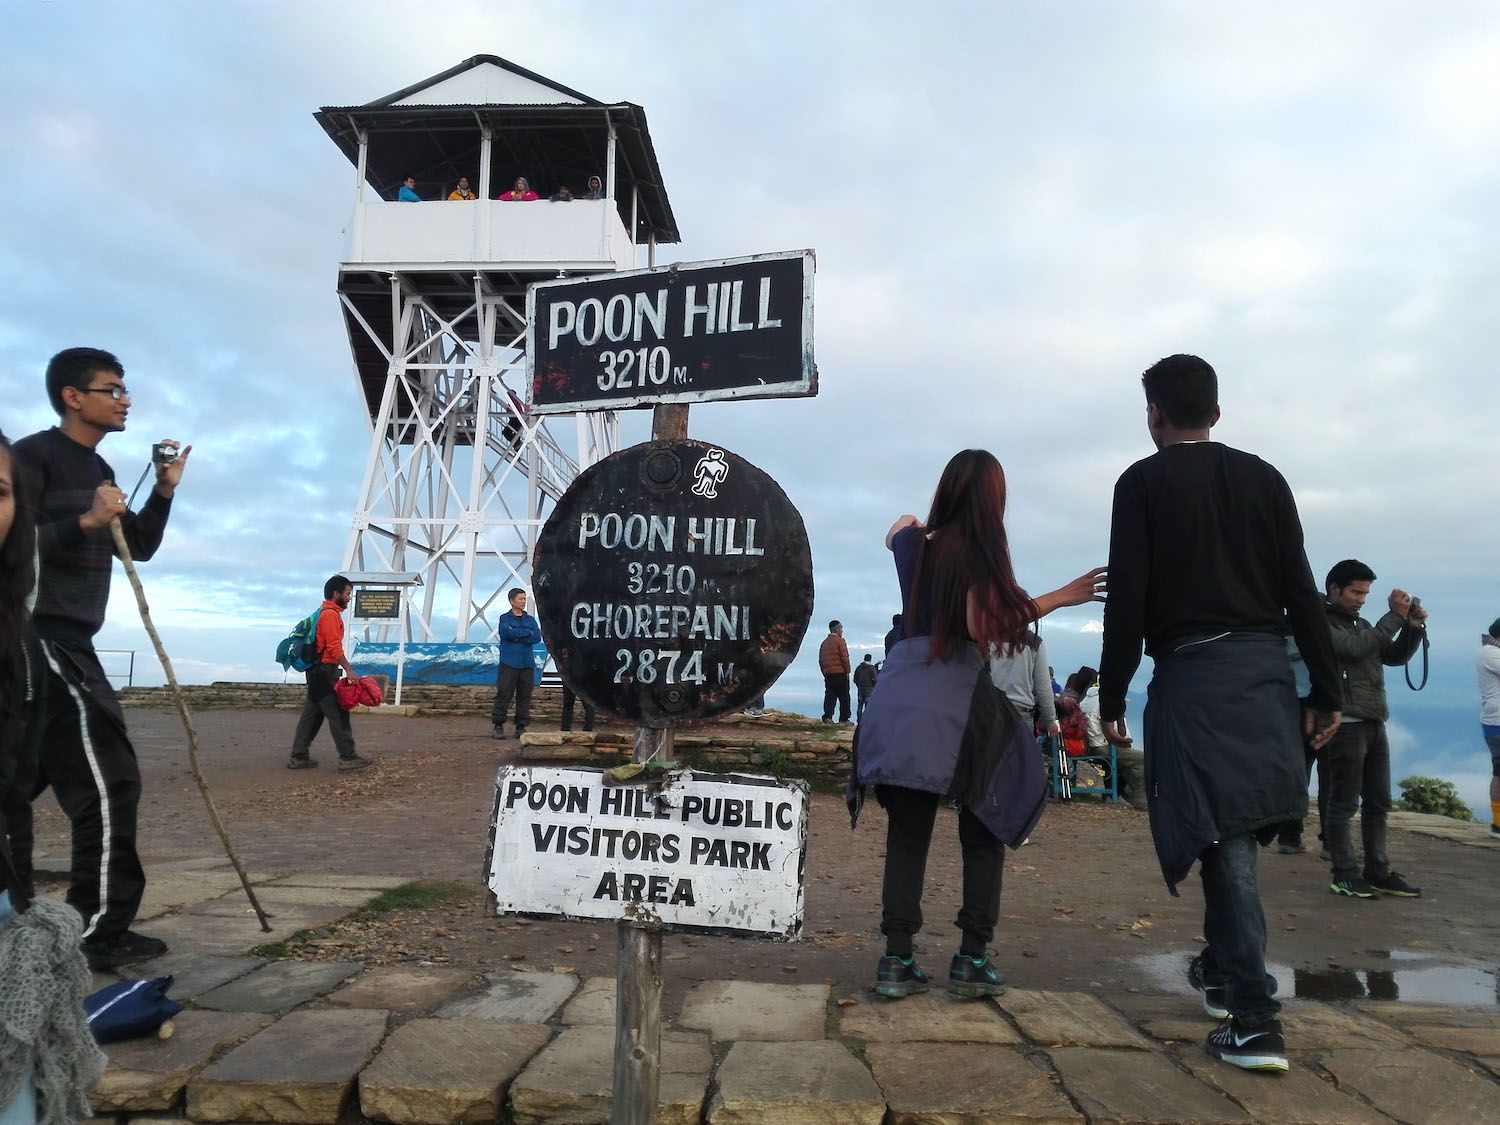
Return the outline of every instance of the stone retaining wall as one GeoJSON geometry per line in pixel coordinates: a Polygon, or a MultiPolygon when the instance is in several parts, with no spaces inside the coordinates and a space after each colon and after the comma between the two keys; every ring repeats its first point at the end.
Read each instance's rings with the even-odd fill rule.
{"type": "MultiPolygon", "coordinates": [[[[852,726],[821,725],[802,716],[770,711],[762,716],[731,715],[706,727],[682,730],[675,738],[675,759],[689,767],[720,772],[745,771],[806,778],[821,784],[843,784],[852,763],[852,726]]],[[[533,695],[532,717],[534,728],[521,737],[522,762],[557,765],[629,760],[632,752],[632,729],[622,723],[602,722],[598,731],[557,732],[562,692],[553,684],[544,684],[533,695]]],[[[303,683],[217,682],[182,687],[190,709],[299,709],[306,695],[303,683]]],[[[487,722],[494,690],[486,686],[414,685],[403,689],[403,707],[423,716],[470,716],[487,722]]],[[[126,707],[172,708],[174,704],[167,688],[128,688],[119,693],[126,707]]],[[[575,712],[575,723],[582,723],[581,704],[575,712]]]]}

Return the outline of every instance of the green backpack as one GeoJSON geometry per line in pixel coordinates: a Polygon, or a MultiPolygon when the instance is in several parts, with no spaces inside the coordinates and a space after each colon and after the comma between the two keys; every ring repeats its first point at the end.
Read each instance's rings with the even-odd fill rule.
{"type": "Polygon", "coordinates": [[[315,612],[297,623],[289,635],[280,642],[276,651],[276,660],[284,669],[304,672],[319,662],[319,652],[315,643],[317,624],[322,611],[321,605],[315,612]]]}

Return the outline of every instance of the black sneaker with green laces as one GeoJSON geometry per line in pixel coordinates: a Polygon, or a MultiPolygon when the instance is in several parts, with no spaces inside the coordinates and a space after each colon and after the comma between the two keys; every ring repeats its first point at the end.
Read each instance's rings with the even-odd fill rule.
{"type": "Polygon", "coordinates": [[[1275,1072],[1286,1072],[1288,1068],[1284,1036],[1280,1022],[1274,1019],[1254,1027],[1246,1027],[1231,1017],[1209,1034],[1206,1044],[1208,1054],[1234,1066],[1249,1070],[1275,1072]]]}
{"type": "Polygon", "coordinates": [[[950,967],[948,990],[949,994],[959,998],[970,999],[1001,995],[1006,991],[1006,980],[993,966],[988,954],[977,959],[958,952],[954,957],[950,967]]]}
{"type": "Polygon", "coordinates": [[[1187,975],[1190,985],[1200,993],[1204,1010],[1211,1017],[1222,1020],[1228,1018],[1230,1014],[1226,1006],[1226,985],[1222,983],[1213,983],[1207,980],[1204,969],[1202,954],[1193,957],[1189,965],[1187,975]]]}
{"type": "Polygon", "coordinates": [[[1411,885],[1397,871],[1388,871],[1384,877],[1368,877],[1365,881],[1374,891],[1380,894],[1389,896],[1413,898],[1421,896],[1421,888],[1411,885]]]}
{"type": "Polygon", "coordinates": [[[930,986],[930,980],[920,967],[916,965],[914,956],[904,959],[887,953],[880,960],[877,967],[875,990],[877,994],[889,998],[896,999],[927,991],[930,986]]]}
{"type": "Polygon", "coordinates": [[[1330,892],[1337,895],[1362,899],[1372,899],[1377,897],[1376,890],[1367,882],[1359,877],[1353,879],[1333,881],[1330,885],[1330,892]]]}

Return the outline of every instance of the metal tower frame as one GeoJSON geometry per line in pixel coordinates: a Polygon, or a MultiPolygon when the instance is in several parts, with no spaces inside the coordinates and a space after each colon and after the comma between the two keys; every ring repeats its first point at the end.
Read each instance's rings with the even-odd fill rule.
{"type": "MultiPolygon", "coordinates": [[[[422,275],[390,274],[391,332],[387,339],[368,323],[348,293],[339,293],[343,307],[389,364],[344,558],[345,569],[420,573],[422,589],[413,592],[408,634],[413,641],[492,641],[497,619],[508,608],[503,592],[512,586],[530,587],[530,564],[546,501],[556,501],[581,470],[619,448],[619,419],[614,412],[531,417],[525,369],[524,294],[494,292],[481,272],[474,274],[472,300],[455,315],[445,316],[422,295],[422,275]],[[452,636],[440,636],[433,619],[454,619],[452,636]]],[[[393,624],[366,626],[368,640],[388,640],[393,624]]]]}

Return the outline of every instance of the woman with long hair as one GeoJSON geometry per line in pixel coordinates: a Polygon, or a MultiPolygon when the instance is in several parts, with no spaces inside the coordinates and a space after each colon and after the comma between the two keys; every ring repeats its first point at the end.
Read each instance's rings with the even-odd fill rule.
{"type": "Polygon", "coordinates": [[[927,854],[937,811],[944,798],[956,801],[963,861],[963,904],[956,923],[963,936],[950,968],[948,991],[964,998],[1002,993],[1005,983],[986,952],[998,917],[1004,844],[1019,845],[1038,821],[1046,795],[1041,754],[988,674],[988,652],[1024,643],[1028,627],[1057,608],[1104,600],[1105,570],[1098,567],[1057,590],[1032,599],[1015,581],[1004,524],[1006,489],[1001,464],[988,451],[972,449],[956,453],[942,472],[926,522],[905,515],[892,526],[885,543],[893,553],[902,596],[902,625],[857,733],[850,809],[857,818],[861,788],[872,784],[888,818],[881,928],[887,948],[877,967],[876,992],[893,999],[926,990],[930,981],[914,960],[913,939],[922,926],[921,900],[927,854]]]}
{"type": "Polygon", "coordinates": [[[10,867],[4,812],[9,800],[26,800],[29,794],[11,795],[11,787],[25,742],[26,721],[33,708],[38,686],[41,682],[39,656],[30,638],[28,602],[34,586],[36,540],[33,520],[20,494],[19,477],[9,442],[0,431],[0,878],[0,892],[10,891],[14,906],[24,908],[22,883],[10,867]]]}
{"type": "Polygon", "coordinates": [[[82,1004],[91,980],[79,946],[83,928],[81,916],[71,906],[49,899],[30,900],[29,881],[12,866],[5,812],[15,802],[28,802],[30,794],[14,784],[21,755],[34,755],[36,726],[28,721],[39,705],[41,655],[29,625],[29,607],[35,572],[35,530],[20,487],[18,467],[5,435],[0,432],[0,968],[0,1125],[77,1122],[91,1115],[88,1094],[102,1074],[105,1062],[89,1031],[82,1004]]]}

